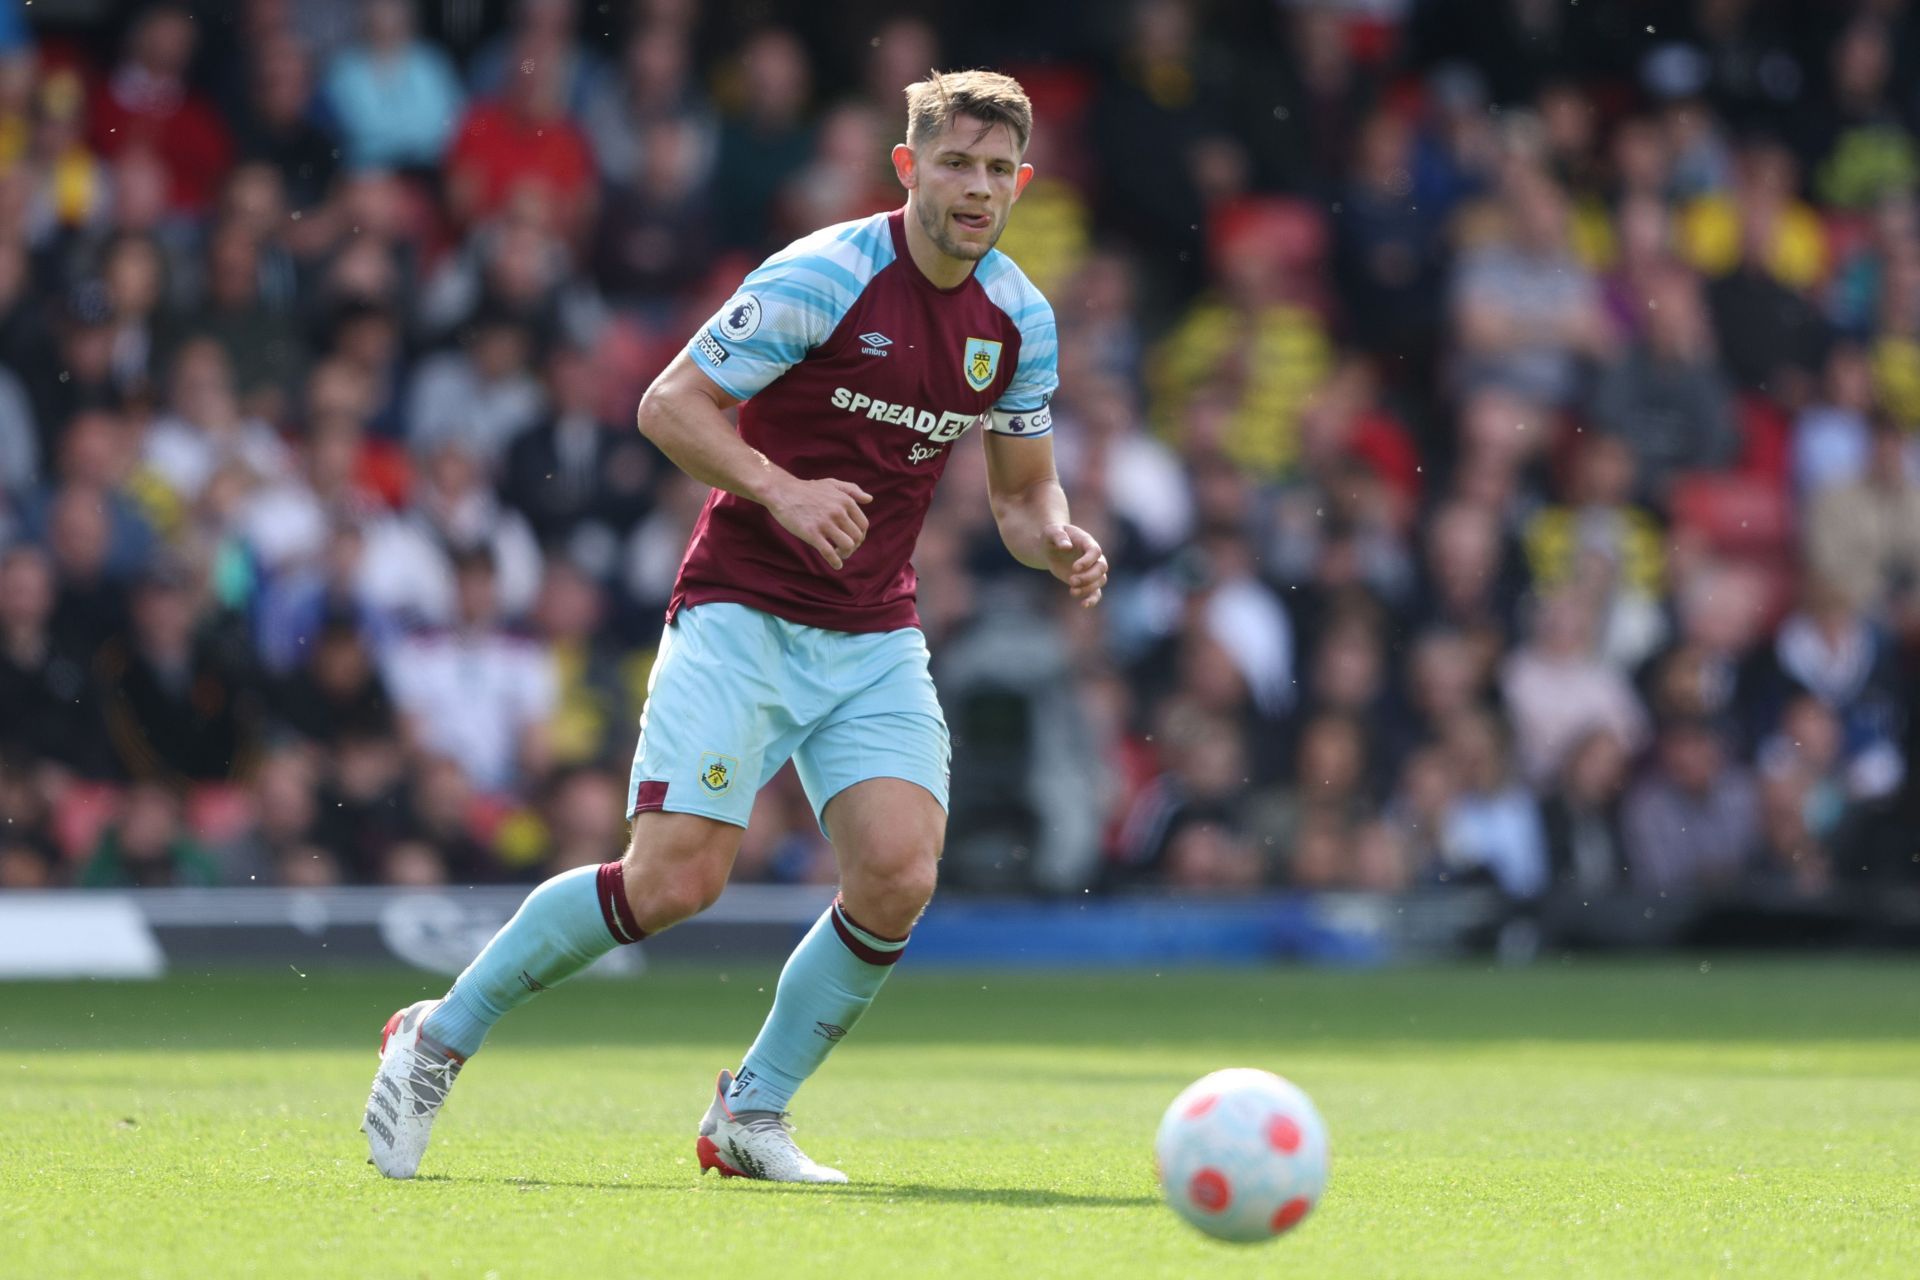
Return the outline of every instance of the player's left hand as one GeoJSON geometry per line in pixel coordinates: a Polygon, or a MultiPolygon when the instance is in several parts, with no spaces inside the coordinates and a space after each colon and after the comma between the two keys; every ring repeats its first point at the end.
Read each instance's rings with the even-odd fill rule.
{"type": "Polygon", "coordinates": [[[1108,579],[1108,562],[1097,541],[1084,530],[1074,525],[1057,523],[1044,527],[1043,536],[1049,572],[1069,586],[1072,596],[1087,608],[1099,603],[1108,579]]]}

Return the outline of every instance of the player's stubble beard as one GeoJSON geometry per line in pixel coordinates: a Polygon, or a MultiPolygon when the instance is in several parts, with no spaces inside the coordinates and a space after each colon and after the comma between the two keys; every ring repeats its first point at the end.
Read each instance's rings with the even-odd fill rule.
{"type": "Polygon", "coordinates": [[[962,261],[977,262],[993,249],[1005,227],[1005,215],[997,213],[986,242],[979,246],[964,244],[954,238],[949,225],[950,207],[934,212],[927,201],[914,201],[915,214],[924,232],[936,249],[948,257],[962,261]]]}

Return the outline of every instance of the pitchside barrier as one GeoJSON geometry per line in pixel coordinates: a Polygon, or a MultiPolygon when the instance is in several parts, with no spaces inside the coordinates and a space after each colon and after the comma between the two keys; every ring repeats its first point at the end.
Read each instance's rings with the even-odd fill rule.
{"type": "MultiPolygon", "coordinates": [[[[913,964],[952,967],[1089,968],[1300,963],[1370,965],[1478,956],[1523,963],[1545,950],[1823,947],[1920,947],[1920,890],[1844,890],[1816,898],[1760,892],[1689,901],[1632,897],[1557,897],[1519,905],[1491,890],[1457,888],[1403,895],[1275,894],[1226,899],[1169,895],[1035,900],[942,896],[914,932],[913,964]]],[[[235,968],[327,969],[407,966],[445,974],[458,973],[518,906],[526,886],[399,890],[373,887],[303,890],[261,888],[0,892],[0,978],[137,978],[235,968]]],[[[634,974],[651,965],[777,964],[827,905],[828,887],[733,886],[709,912],[653,940],[615,950],[593,967],[601,975],[634,974]]]]}

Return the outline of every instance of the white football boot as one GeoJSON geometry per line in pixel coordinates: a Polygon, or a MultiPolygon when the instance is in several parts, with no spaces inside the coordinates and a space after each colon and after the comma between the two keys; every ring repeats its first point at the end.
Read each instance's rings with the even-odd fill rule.
{"type": "Polygon", "coordinates": [[[722,1070],[717,1079],[715,1098],[700,1125],[697,1149],[702,1173],[715,1168],[725,1177],[735,1177],[791,1183],[847,1183],[845,1173],[818,1164],[799,1150],[793,1139],[787,1113],[764,1110],[730,1111],[726,1097],[734,1082],[731,1072],[722,1070]]]}
{"type": "Polygon", "coordinates": [[[438,1001],[420,1001],[393,1014],[383,1028],[380,1059],[361,1128],[369,1142],[370,1160],[387,1178],[413,1178],[427,1146],[433,1122],[465,1060],[422,1039],[422,1025],[438,1001]]]}

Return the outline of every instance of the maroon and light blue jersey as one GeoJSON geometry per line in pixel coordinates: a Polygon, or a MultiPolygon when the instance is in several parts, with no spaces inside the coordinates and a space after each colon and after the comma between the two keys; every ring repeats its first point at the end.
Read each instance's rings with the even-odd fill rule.
{"type": "Polygon", "coordinates": [[[874,632],[918,625],[911,554],[951,447],[972,427],[1034,438],[1051,432],[1050,401],[1058,382],[1055,321],[1049,304],[1008,257],[992,250],[961,285],[945,290],[929,282],[907,255],[903,210],[829,227],[793,243],[754,271],[688,346],[693,361],[721,388],[742,401],[738,425],[743,439],[798,478],[848,480],[872,495],[867,538],[838,573],[752,501],[715,489],[695,525],[668,610],[669,622],[681,608],[716,600],[744,604],[799,624],[848,632],[874,632]]]}

